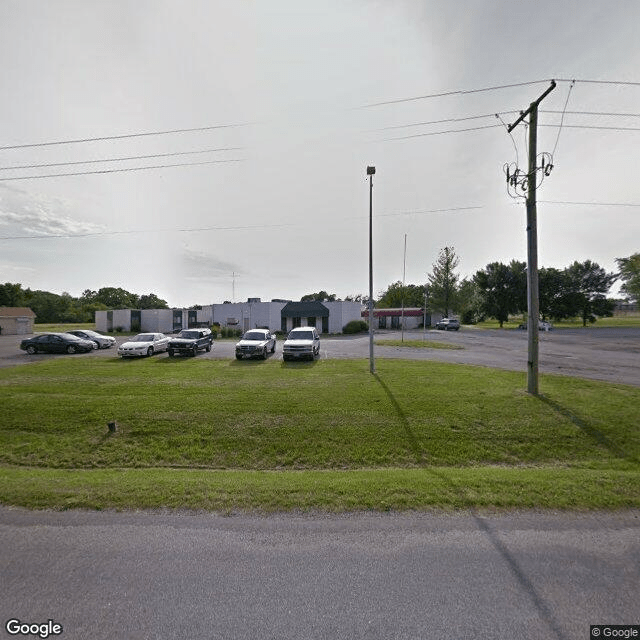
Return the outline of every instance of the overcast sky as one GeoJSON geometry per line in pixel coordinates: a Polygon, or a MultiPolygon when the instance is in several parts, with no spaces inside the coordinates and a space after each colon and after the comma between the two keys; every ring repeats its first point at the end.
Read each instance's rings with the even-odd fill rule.
{"type": "Polygon", "coordinates": [[[406,283],[424,283],[441,247],[454,246],[461,276],[470,276],[493,261],[526,260],[525,206],[507,193],[503,164],[527,161],[527,127],[520,125],[511,138],[494,115],[497,111],[508,125],[557,78],[557,87],[541,104],[538,151],[553,152],[554,169],[538,189],[539,265],[561,268],[590,258],[613,272],[616,259],[640,251],[640,52],[637,33],[640,7],[638,0],[439,1],[181,0],[1,0],[0,13],[0,281],[77,296],[87,289],[115,286],[140,294],[154,292],[176,307],[252,297],[296,299],[320,289],[343,296],[368,292],[368,165],[374,165],[374,289],[377,294],[402,276],[406,234],[406,283]],[[111,139],[44,145],[93,138],[111,139]]]}

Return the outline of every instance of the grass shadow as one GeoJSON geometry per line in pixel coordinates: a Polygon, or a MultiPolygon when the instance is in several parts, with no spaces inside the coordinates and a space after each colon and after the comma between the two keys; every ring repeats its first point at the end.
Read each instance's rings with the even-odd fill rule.
{"type": "Polygon", "coordinates": [[[629,456],[618,446],[600,431],[581,418],[577,416],[559,403],[543,395],[538,395],[538,399],[550,407],[560,415],[569,420],[589,437],[608,450],[613,455],[622,459],[629,459],[629,456]]]}

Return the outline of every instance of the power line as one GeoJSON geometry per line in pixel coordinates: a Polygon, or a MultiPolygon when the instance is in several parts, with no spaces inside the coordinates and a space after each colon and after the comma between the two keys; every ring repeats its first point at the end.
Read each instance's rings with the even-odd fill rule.
{"type": "Polygon", "coordinates": [[[97,237],[111,235],[123,235],[143,233],[182,233],[212,231],[249,230],[271,228],[279,228],[295,225],[289,224],[265,224],[261,225],[235,226],[225,227],[215,226],[195,228],[173,229],[154,229],[132,230],[91,232],[76,234],[52,234],[36,235],[8,236],[0,237],[0,240],[42,239],[53,239],[97,237]]]}
{"type": "Polygon", "coordinates": [[[214,152],[238,150],[244,149],[244,147],[227,147],[223,148],[177,152],[158,154],[133,156],[114,158],[109,158],[57,163],[51,163],[0,167],[0,171],[55,167],[87,164],[91,164],[135,160],[179,156],[197,154],[202,154],[214,152]]]}
{"type": "Polygon", "coordinates": [[[460,129],[448,130],[422,133],[405,136],[381,139],[381,141],[390,141],[403,140],[420,137],[449,134],[450,133],[457,133],[481,130],[495,128],[502,128],[501,124],[496,124],[494,125],[486,125],[475,127],[460,129]]]}
{"type": "Polygon", "coordinates": [[[476,206],[471,206],[447,208],[423,210],[412,210],[392,213],[380,214],[373,217],[390,217],[406,215],[428,214],[437,213],[442,213],[464,211],[483,209],[485,206],[480,205],[476,206]]]}
{"type": "Polygon", "coordinates": [[[524,82],[467,90],[459,90],[402,98],[381,102],[363,105],[358,108],[369,108],[388,105],[420,100],[457,95],[464,95],[503,89],[516,87],[527,86],[547,82],[549,80],[538,80],[534,81],[524,82]]]}
{"type": "Polygon", "coordinates": [[[633,203],[611,202],[596,202],[566,201],[544,200],[540,200],[537,202],[552,204],[570,205],[591,206],[599,206],[622,207],[640,207],[640,203],[633,203]]]}
{"type": "Polygon", "coordinates": [[[109,169],[92,171],[61,173],[56,174],[36,175],[4,178],[0,178],[0,182],[48,178],[57,177],[106,174],[122,172],[139,171],[168,168],[205,165],[222,163],[243,162],[243,159],[226,159],[224,160],[217,160],[197,162],[169,164],[163,165],[156,165],[140,167],[135,167],[116,169],[109,169]]]}
{"type": "MultiPolygon", "coordinates": [[[[520,110],[508,110],[458,118],[450,118],[395,125],[372,130],[370,131],[381,131],[423,126],[453,122],[460,122],[472,120],[488,118],[510,114],[519,113],[520,110]]],[[[586,115],[601,116],[630,117],[640,117],[640,113],[599,112],[593,111],[550,110],[540,110],[539,113],[552,114],[586,115]]]]}
{"type": "Polygon", "coordinates": [[[140,137],[166,135],[179,133],[208,131],[227,128],[235,128],[247,126],[255,123],[240,123],[236,124],[215,125],[200,127],[177,129],[146,132],[141,132],[117,135],[53,141],[14,145],[0,146],[0,150],[10,150],[37,147],[61,145],[81,143],[122,139],[140,137]]]}
{"type": "MultiPolygon", "coordinates": [[[[428,99],[458,95],[466,95],[478,93],[532,85],[543,83],[548,83],[552,79],[545,79],[500,85],[475,89],[449,91],[409,97],[362,105],[358,108],[363,109],[428,99]]],[[[569,82],[627,86],[640,86],[640,82],[621,81],[609,80],[575,79],[566,79],[555,79],[555,82],[569,82]]]]}

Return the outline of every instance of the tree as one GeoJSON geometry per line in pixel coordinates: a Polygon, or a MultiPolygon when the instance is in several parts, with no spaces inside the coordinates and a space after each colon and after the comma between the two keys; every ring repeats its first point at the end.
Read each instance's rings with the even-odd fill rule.
{"type": "Polygon", "coordinates": [[[640,303],[640,253],[636,253],[626,258],[617,258],[616,261],[620,271],[619,276],[623,281],[621,288],[621,292],[626,295],[632,300],[640,303]]]}
{"type": "Polygon", "coordinates": [[[121,288],[108,287],[100,288],[95,296],[94,301],[99,302],[105,305],[110,309],[124,309],[129,308],[136,309],[138,306],[138,296],[121,288]]]}
{"type": "Polygon", "coordinates": [[[597,316],[612,316],[615,305],[615,301],[605,298],[611,286],[619,276],[614,273],[608,273],[596,263],[587,260],[580,264],[577,260],[565,270],[568,278],[568,284],[572,301],[575,308],[575,315],[580,315],[583,321],[583,326],[586,326],[587,322],[595,322],[597,316]]]}
{"type": "Polygon", "coordinates": [[[482,308],[482,297],[479,288],[475,282],[471,279],[464,278],[460,283],[458,290],[459,310],[462,324],[474,324],[484,319],[485,314],[482,308]]]}
{"type": "Polygon", "coordinates": [[[521,310],[521,288],[520,281],[521,275],[520,264],[513,261],[510,266],[497,262],[491,263],[483,270],[478,271],[473,277],[473,281],[478,287],[481,298],[481,309],[483,313],[498,320],[501,328],[511,313],[515,313],[521,310]]]}
{"type": "Polygon", "coordinates": [[[444,247],[439,253],[436,263],[434,263],[432,273],[428,275],[430,305],[432,310],[442,311],[446,317],[450,313],[448,312],[457,310],[457,296],[456,298],[459,276],[454,272],[459,263],[459,259],[457,256],[453,247],[444,247]]]}
{"type": "Polygon", "coordinates": [[[22,285],[17,283],[15,284],[9,282],[0,285],[0,306],[13,307],[20,307],[25,306],[25,293],[22,288],[22,285]]]}
{"type": "Polygon", "coordinates": [[[301,302],[312,301],[327,302],[331,302],[336,301],[336,294],[328,294],[325,290],[315,293],[308,294],[301,297],[301,302]]]}
{"type": "Polygon", "coordinates": [[[561,320],[567,318],[575,317],[579,301],[576,293],[572,288],[571,279],[566,271],[551,267],[547,268],[541,267],[539,271],[539,309],[542,319],[548,319],[561,320]]]}
{"type": "Polygon", "coordinates": [[[156,294],[152,293],[140,296],[138,300],[138,309],[164,309],[168,308],[168,303],[164,300],[159,298],[156,294]]]}
{"type": "Polygon", "coordinates": [[[378,308],[396,308],[407,307],[422,308],[424,304],[424,298],[425,290],[424,286],[412,284],[404,285],[399,281],[390,284],[386,291],[382,293],[376,304],[378,308]]]}

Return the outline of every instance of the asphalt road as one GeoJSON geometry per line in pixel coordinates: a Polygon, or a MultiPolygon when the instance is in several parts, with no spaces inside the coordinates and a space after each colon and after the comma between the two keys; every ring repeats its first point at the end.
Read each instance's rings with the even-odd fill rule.
{"type": "MultiPolygon", "coordinates": [[[[602,380],[640,386],[640,328],[589,328],[585,329],[566,329],[540,333],[539,341],[540,363],[539,368],[541,372],[602,380]]],[[[463,348],[457,350],[375,346],[375,358],[398,358],[434,360],[483,366],[526,372],[527,350],[527,332],[514,330],[504,331],[463,328],[458,332],[445,332],[433,330],[405,332],[404,340],[422,340],[446,342],[463,348]]],[[[0,336],[0,367],[27,363],[49,358],[116,357],[115,348],[70,356],[41,354],[30,356],[19,350],[20,336],[0,336]]],[[[323,337],[321,341],[321,358],[368,358],[369,348],[368,335],[323,337]]],[[[234,359],[234,341],[222,340],[215,342],[212,352],[199,354],[197,358],[234,359]]],[[[400,332],[376,332],[376,339],[401,339],[400,332]]],[[[268,357],[281,360],[282,341],[278,341],[275,354],[268,357]]],[[[157,354],[154,358],[166,358],[167,354],[157,354]]],[[[118,337],[118,344],[127,339],[118,337]]]]}
{"type": "Polygon", "coordinates": [[[52,620],[64,629],[60,638],[177,639],[424,639],[587,640],[590,624],[638,624],[640,620],[640,512],[569,514],[523,512],[508,514],[369,514],[257,517],[212,515],[93,512],[34,512],[0,507],[0,604],[3,627],[12,617],[31,624],[52,620]]]}

